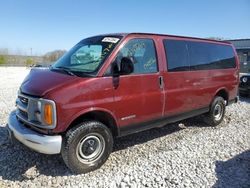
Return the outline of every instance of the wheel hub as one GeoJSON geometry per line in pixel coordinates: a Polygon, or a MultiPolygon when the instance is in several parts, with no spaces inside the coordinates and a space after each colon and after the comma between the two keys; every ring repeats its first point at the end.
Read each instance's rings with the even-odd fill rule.
{"type": "Polygon", "coordinates": [[[84,163],[90,163],[95,161],[100,158],[104,150],[105,145],[104,138],[99,134],[92,134],[84,137],[80,140],[77,146],[76,152],[78,160],[84,163]]]}
{"type": "Polygon", "coordinates": [[[213,112],[215,120],[218,121],[220,120],[223,114],[223,109],[222,105],[217,103],[214,108],[214,114],[213,112]]]}

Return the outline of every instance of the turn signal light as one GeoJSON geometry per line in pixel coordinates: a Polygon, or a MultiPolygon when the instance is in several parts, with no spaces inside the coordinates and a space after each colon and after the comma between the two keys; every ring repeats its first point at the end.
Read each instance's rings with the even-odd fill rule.
{"type": "Polygon", "coordinates": [[[53,121],[53,109],[52,105],[47,103],[47,104],[44,105],[44,121],[47,123],[45,124],[52,125],[53,121]]]}

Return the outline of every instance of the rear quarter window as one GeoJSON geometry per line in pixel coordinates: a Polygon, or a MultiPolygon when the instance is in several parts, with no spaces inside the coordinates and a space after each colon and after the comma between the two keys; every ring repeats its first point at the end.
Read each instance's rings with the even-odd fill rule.
{"type": "Polygon", "coordinates": [[[178,40],[164,40],[163,43],[164,43],[165,51],[167,59],[167,66],[169,72],[196,70],[222,69],[234,68],[236,67],[235,56],[233,49],[230,45],[214,44],[212,43],[202,42],[184,41],[178,40]]]}
{"type": "Polygon", "coordinates": [[[233,50],[231,46],[227,45],[214,44],[210,43],[200,42],[192,42],[188,41],[187,43],[188,49],[190,66],[190,70],[203,70],[216,69],[220,69],[235,68],[236,66],[235,59],[235,55],[233,50]]]}
{"type": "Polygon", "coordinates": [[[165,54],[166,52],[167,62],[168,72],[183,71],[188,71],[189,69],[188,56],[187,45],[185,41],[171,40],[164,40],[165,54]]]}

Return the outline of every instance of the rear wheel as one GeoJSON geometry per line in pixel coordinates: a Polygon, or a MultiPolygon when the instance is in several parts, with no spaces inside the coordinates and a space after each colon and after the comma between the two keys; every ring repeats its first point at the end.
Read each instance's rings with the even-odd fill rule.
{"type": "Polygon", "coordinates": [[[113,137],[109,129],[103,124],[97,121],[86,121],[75,127],[71,129],[67,132],[63,141],[62,152],[62,156],[66,164],[73,172],[78,173],[85,173],[94,170],[98,168],[103,164],[104,164],[107,159],[112,151],[113,145],[113,137]]]}
{"type": "Polygon", "coordinates": [[[225,107],[226,109],[225,101],[222,97],[218,96],[216,96],[213,101],[210,107],[210,108],[209,112],[205,114],[205,121],[208,125],[212,126],[216,126],[222,122],[225,114],[225,107]]]}

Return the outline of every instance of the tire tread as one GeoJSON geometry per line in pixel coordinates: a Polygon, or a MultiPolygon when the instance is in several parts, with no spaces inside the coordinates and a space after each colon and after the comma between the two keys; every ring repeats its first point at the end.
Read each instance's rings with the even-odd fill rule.
{"type": "Polygon", "coordinates": [[[86,121],[79,124],[67,131],[63,140],[61,152],[62,157],[67,167],[73,172],[78,174],[81,173],[85,173],[96,169],[100,167],[107,159],[109,155],[112,151],[113,145],[113,139],[111,131],[103,124],[101,122],[95,121],[86,121]],[[110,138],[109,142],[110,142],[111,147],[105,147],[108,149],[107,154],[107,156],[103,159],[96,165],[92,166],[88,169],[86,167],[86,169],[79,167],[73,167],[69,158],[70,154],[71,155],[73,154],[69,153],[71,144],[78,135],[84,132],[89,132],[94,129],[101,129],[108,132],[105,132],[108,134],[110,138]]]}

